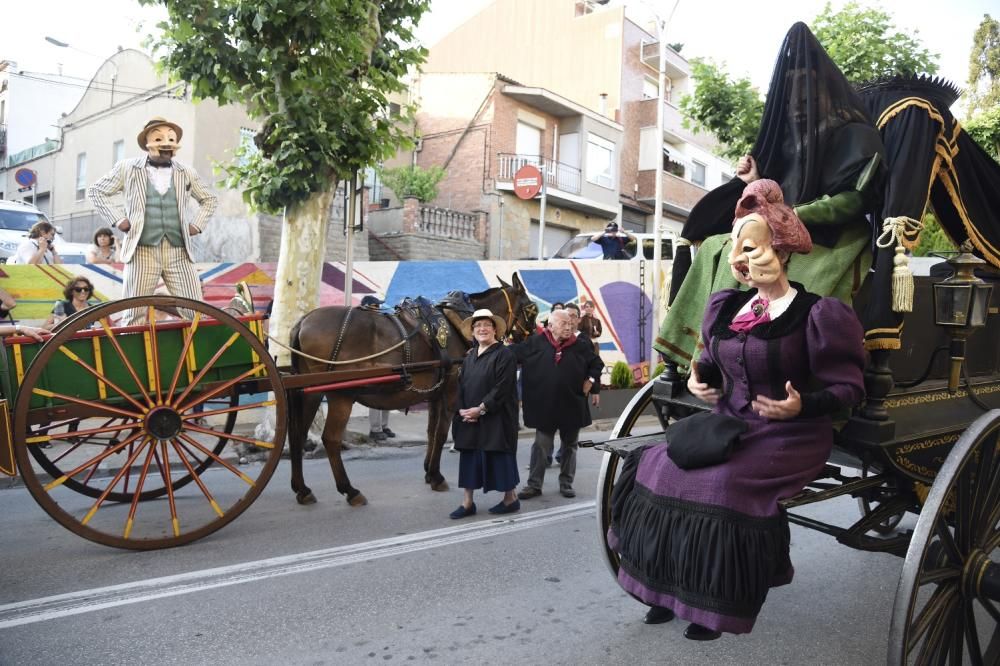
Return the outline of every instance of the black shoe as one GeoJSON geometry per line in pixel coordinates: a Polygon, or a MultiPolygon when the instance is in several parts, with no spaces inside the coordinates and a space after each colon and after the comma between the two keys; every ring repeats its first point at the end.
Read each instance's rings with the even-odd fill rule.
{"type": "Polygon", "coordinates": [[[516,499],[511,503],[506,505],[503,501],[487,510],[490,514],[505,514],[517,512],[520,508],[520,501],[516,499]]]}
{"type": "Polygon", "coordinates": [[[377,443],[380,442],[385,442],[387,439],[386,433],[382,432],[370,431],[368,437],[373,441],[377,443]]]}
{"type": "Polygon", "coordinates": [[[564,485],[560,487],[560,493],[563,497],[570,498],[575,498],[576,494],[575,490],[569,485],[564,485]]]}
{"type": "Polygon", "coordinates": [[[383,427],[382,432],[386,437],[390,438],[394,438],[397,436],[396,433],[387,427],[383,427]]]}
{"type": "Polygon", "coordinates": [[[451,519],[459,519],[475,515],[477,509],[474,503],[468,508],[463,505],[461,505],[455,510],[449,514],[451,519]]]}
{"type": "Polygon", "coordinates": [[[684,630],[684,637],[690,640],[701,641],[708,641],[715,640],[721,637],[721,632],[712,630],[696,623],[692,623],[684,630]]]}
{"type": "Polygon", "coordinates": [[[674,619],[675,615],[671,609],[657,606],[652,606],[644,616],[643,621],[646,624],[660,624],[668,622],[674,619]]]}
{"type": "Polygon", "coordinates": [[[534,498],[540,496],[543,492],[539,489],[528,486],[521,491],[517,495],[518,499],[525,500],[534,498]]]}

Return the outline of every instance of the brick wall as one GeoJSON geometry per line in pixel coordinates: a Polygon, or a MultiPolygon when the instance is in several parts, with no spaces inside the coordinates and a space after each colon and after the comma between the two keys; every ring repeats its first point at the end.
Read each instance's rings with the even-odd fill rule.
{"type": "Polygon", "coordinates": [[[479,242],[442,238],[422,234],[402,233],[380,235],[377,240],[372,240],[369,246],[371,251],[371,260],[398,260],[402,257],[408,260],[481,260],[485,258],[485,245],[479,242]]]}
{"type": "MultiPolygon", "coordinates": [[[[346,257],[346,238],[343,231],[344,217],[344,205],[343,188],[339,186],[332,202],[326,238],[326,250],[324,258],[327,261],[344,261],[346,257]]],[[[263,263],[277,262],[279,258],[282,228],[282,219],[280,215],[258,214],[260,256],[258,260],[263,263]]],[[[369,260],[368,233],[356,233],[354,239],[354,261],[369,260]]]]}

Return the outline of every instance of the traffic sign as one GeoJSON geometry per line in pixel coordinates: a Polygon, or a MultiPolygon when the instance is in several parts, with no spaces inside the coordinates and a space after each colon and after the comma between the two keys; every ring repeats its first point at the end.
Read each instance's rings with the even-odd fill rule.
{"type": "Polygon", "coordinates": [[[542,175],[538,168],[533,165],[527,164],[518,169],[514,176],[514,192],[517,197],[526,200],[532,199],[540,192],[542,185],[542,175]]]}
{"type": "Polygon", "coordinates": [[[37,174],[34,170],[27,168],[20,168],[15,173],[15,181],[24,188],[31,188],[37,182],[37,174]]]}
{"type": "Polygon", "coordinates": [[[22,187],[18,188],[18,192],[21,193],[27,192],[32,190],[34,186],[29,186],[25,187],[22,187]]]}

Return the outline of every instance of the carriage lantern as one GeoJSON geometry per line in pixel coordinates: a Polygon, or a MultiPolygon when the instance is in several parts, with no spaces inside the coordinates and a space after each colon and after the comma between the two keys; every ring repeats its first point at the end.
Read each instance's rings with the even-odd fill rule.
{"type": "Polygon", "coordinates": [[[954,270],[953,274],[944,280],[934,284],[935,323],[945,328],[951,337],[950,351],[951,363],[949,378],[949,393],[957,392],[962,364],[965,358],[966,340],[976,329],[985,326],[993,286],[974,275],[975,268],[987,263],[970,253],[970,248],[964,243],[959,254],[947,260],[954,270]]]}

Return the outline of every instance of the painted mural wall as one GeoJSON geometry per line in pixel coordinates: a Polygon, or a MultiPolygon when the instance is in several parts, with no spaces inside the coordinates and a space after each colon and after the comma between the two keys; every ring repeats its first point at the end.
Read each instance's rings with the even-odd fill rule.
{"type": "MultiPolygon", "coordinates": [[[[543,317],[547,315],[553,302],[576,303],[593,302],[604,329],[598,343],[609,374],[611,365],[622,359],[629,364],[637,380],[648,378],[649,349],[654,332],[651,300],[652,268],[648,262],[630,261],[453,261],[355,262],[352,301],[356,306],[364,295],[374,294],[392,306],[406,297],[423,296],[434,301],[455,290],[473,293],[500,285],[499,279],[509,282],[517,271],[543,317]]],[[[42,323],[62,296],[63,285],[78,274],[88,277],[96,287],[95,302],[120,298],[122,291],[121,265],[62,265],[46,266],[0,265],[0,286],[15,297],[19,303],[12,314],[20,323],[42,323]]],[[[249,283],[258,310],[265,310],[273,297],[276,264],[240,263],[198,264],[206,302],[221,308],[228,304],[240,280],[249,283]]],[[[345,264],[334,262],[325,264],[322,272],[321,305],[344,305],[345,264]]],[[[664,263],[662,295],[667,292],[666,283],[669,278],[669,262],[664,263]]]]}

